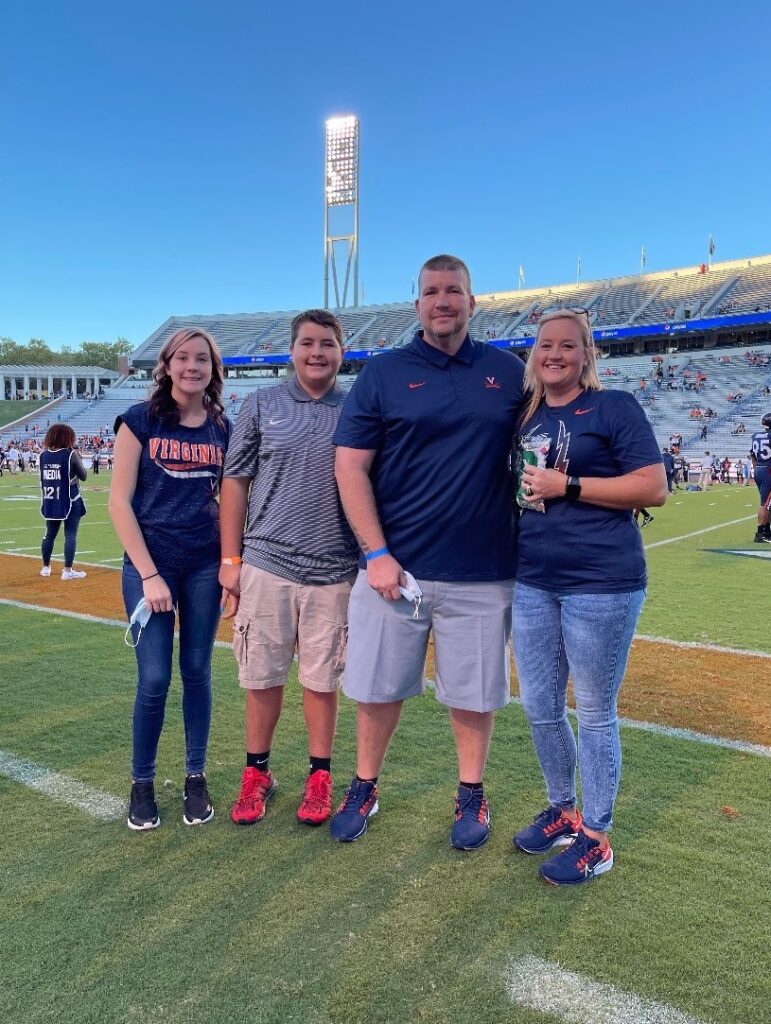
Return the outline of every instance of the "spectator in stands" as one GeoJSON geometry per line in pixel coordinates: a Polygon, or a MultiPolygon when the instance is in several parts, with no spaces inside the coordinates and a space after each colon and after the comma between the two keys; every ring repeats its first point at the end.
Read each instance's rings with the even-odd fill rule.
{"type": "Polygon", "coordinates": [[[744,421],[737,424],[735,429],[730,432],[734,435],[742,434],[746,432],[746,427],[744,421]]]}
{"type": "Polygon", "coordinates": [[[236,614],[233,648],[246,698],[246,760],[239,796],[230,813],[235,824],[249,825],[261,820],[277,787],[270,768],[271,747],[281,711],[287,677],[297,650],[308,741],[309,769],[297,817],[302,824],[319,825],[332,813],[331,759],[346,646],[348,601],[358,564],[358,546],[343,513],[335,481],[332,437],[343,407],[344,393],[335,381],[342,361],[342,329],[339,320],[326,310],[311,309],[292,320],[290,354],[296,373],[283,383],[251,393],[239,415],[226,462],[221,499],[222,560],[220,578],[227,604],[226,618],[236,614]]]}
{"type": "Polygon", "coordinates": [[[61,579],[66,581],[85,578],[87,573],[74,569],[77,535],[81,519],[86,515],[85,503],[80,493],[79,482],[86,480],[87,475],[79,454],[75,449],[76,441],[74,430],[67,424],[58,424],[48,429],[44,439],[44,447],[40,457],[41,513],[46,523],[46,533],[41,544],[42,566],[39,574],[43,577],[51,577],[50,563],[56,538],[64,522],[64,564],[61,579]]]}
{"type": "Polygon", "coordinates": [[[133,721],[132,782],[128,826],[134,830],[152,829],[161,824],[154,792],[156,757],[172,670],[175,607],[179,618],[179,662],[182,681],[186,748],[183,822],[195,826],[209,821],[215,816],[204,775],[211,714],[211,658],[219,614],[221,591],[218,579],[220,552],[218,490],[231,430],[222,405],[223,365],[214,340],[199,328],[178,329],[161,348],[153,375],[155,386],[148,401],[130,407],[115,423],[115,464],[108,509],[124,549],[123,594],[139,671],[133,721]]]}
{"type": "Polygon", "coordinates": [[[377,781],[405,699],[423,692],[425,655],[430,631],[434,639],[437,699],[449,707],[458,756],[460,781],[450,841],[455,848],[475,849],[487,841],[490,820],[482,782],[495,711],[509,703],[508,656],[515,551],[510,496],[509,456],[521,407],[523,370],[520,360],[468,336],[468,321],[475,308],[468,268],[459,258],[442,254],[421,267],[416,311],[423,328],[407,347],[367,363],[347,399],[333,442],[337,445],[336,472],[343,505],[364,554],[350,600],[348,657],[343,692],[357,701],[357,773],[330,825],[333,839],[353,842],[366,831],[368,816],[377,811],[377,781]],[[406,572],[414,573],[420,592],[410,584],[406,572]]]}
{"type": "Polygon", "coordinates": [[[701,430],[700,437],[701,440],[706,440],[708,435],[708,428],[707,424],[704,424],[701,430]]]}
{"type": "Polygon", "coordinates": [[[613,855],[609,840],[621,762],[616,705],[633,634],[645,598],[646,570],[642,544],[631,509],[664,504],[667,495],[666,478],[654,432],[640,408],[626,392],[600,391],[592,333],[585,315],[565,312],[543,319],[525,374],[530,398],[520,426],[523,442],[540,435],[549,438],[546,468],[524,463],[520,487],[531,506],[520,515],[518,571],[514,602],[513,634],[520,692],[546,785],[549,806],[513,838],[517,848],[538,855],[568,840],[570,847],[542,864],[539,873],[554,884],[580,884],[612,868],[613,855]],[[578,751],[583,797],[583,815],[576,805],[576,744],[566,711],[568,664],[572,678],[579,724],[578,751]],[[570,446],[556,443],[570,435],[570,446]]]}

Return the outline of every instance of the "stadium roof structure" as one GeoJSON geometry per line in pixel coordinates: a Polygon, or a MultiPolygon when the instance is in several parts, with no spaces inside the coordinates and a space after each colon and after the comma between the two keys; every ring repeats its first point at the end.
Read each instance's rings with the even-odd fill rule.
{"type": "Polygon", "coordinates": [[[76,376],[91,377],[96,376],[117,379],[121,375],[113,370],[100,367],[64,364],[46,364],[44,365],[0,365],[0,375],[11,376],[22,376],[26,375],[35,376],[46,376],[50,375],[59,376],[76,376]]]}
{"type": "MultiPolygon", "coordinates": [[[[540,314],[564,305],[587,307],[597,342],[646,334],[680,333],[684,330],[709,330],[771,323],[771,255],[696,265],[670,270],[476,295],[477,305],[470,324],[471,335],[481,340],[526,338],[534,334],[540,314]]],[[[227,365],[258,366],[287,362],[291,320],[300,310],[231,314],[172,316],[136,349],[130,360],[138,368],[152,367],[164,342],[180,327],[200,326],[215,337],[227,365]]],[[[408,342],[418,325],[412,300],[394,303],[335,309],[346,335],[345,347],[350,359],[363,358],[408,342]]]]}

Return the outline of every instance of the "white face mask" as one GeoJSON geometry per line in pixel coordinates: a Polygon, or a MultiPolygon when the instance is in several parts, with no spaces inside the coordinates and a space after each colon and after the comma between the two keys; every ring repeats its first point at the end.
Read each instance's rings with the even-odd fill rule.
{"type": "Polygon", "coordinates": [[[420,606],[422,601],[422,591],[415,579],[409,572],[403,569],[406,585],[405,587],[400,586],[399,589],[403,598],[415,604],[413,615],[413,619],[418,619],[420,606]]]}
{"type": "Polygon", "coordinates": [[[144,597],[142,597],[134,609],[130,617],[128,626],[124,637],[124,641],[129,647],[134,648],[138,645],[143,629],[147,624],[152,614],[152,609],[148,606],[144,597]],[[135,642],[132,643],[130,639],[132,624],[139,623],[139,630],[135,642]]]}

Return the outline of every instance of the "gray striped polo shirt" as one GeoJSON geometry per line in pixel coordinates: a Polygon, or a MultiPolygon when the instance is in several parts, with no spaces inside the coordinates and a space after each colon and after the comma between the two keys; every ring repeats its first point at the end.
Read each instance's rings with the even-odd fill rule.
{"type": "Polygon", "coordinates": [[[334,475],[335,449],[331,440],[340,416],[345,395],[336,383],[321,399],[311,399],[294,377],[273,387],[256,390],[243,402],[227,453],[224,477],[251,478],[242,556],[245,562],[294,582],[310,584],[334,584],[353,577],[357,570],[358,547],[341,506],[334,475]]]}

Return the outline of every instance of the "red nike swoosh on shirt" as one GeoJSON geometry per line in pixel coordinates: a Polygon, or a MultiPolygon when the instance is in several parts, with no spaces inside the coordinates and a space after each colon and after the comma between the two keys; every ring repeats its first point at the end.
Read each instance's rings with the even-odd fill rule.
{"type": "Polygon", "coordinates": [[[574,410],[575,415],[582,415],[594,411],[594,407],[587,409],[578,409],[574,410]]]}
{"type": "Polygon", "coordinates": [[[421,382],[417,383],[409,383],[408,386],[410,389],[414,389],[419,388],[425,385],[426,382],[421,382]]]}

